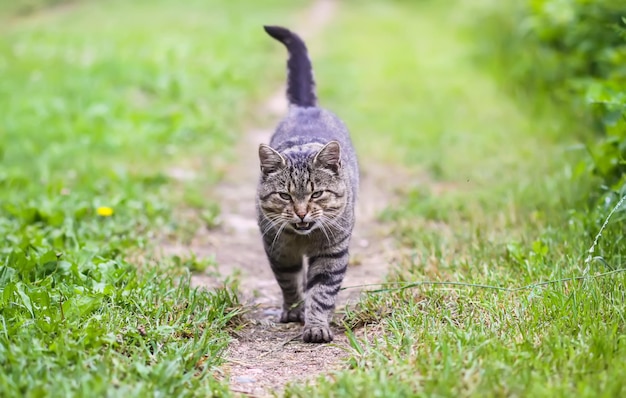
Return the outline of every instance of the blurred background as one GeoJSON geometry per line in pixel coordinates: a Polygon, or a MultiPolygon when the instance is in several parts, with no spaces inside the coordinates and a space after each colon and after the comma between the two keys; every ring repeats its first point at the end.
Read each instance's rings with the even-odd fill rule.
{"type": "MultiPolygon", "coordinates": [[[[525,168],[553,161],[535,150],[548,138],[584,145],[585,169],[602,179],[606,188],[617,189],[623,184],[624,128],[623,113],[624,63],[624,0],[576,1],[572,0],[498,1],[414,1],[342,1],[345,12],[318,38],[312,38],[322,98],[360,132],[354,137],[364,154],[385,160],[398,159],[425,167],[428,172],[444,179],[483,178],[485,174],[509,173],[509,168],[525,168]],[[482,169],[475,176],[456,175],[458,170],[482,169]],[[518,134],[535,136],[538,140],[515,141],[518,134]],[[516,154],[506,153],[506,144],[519,145],[516,154]],[[532,162],[523,162],[529,156],[537,158],[532,162]]],[[[257,31],[260,24],[272,21],[288,23],[308,2],[268,0],[255,6],[242,1],[229,2],[191,0],[183,5],[166,1],[117,1],[7,0],[0,2],[2,37],[2,152],[5,177],[10,174],[12,183],[35,177],[54,185],[62,175],[66,186],[79,189],[100,184],[98,174],[112,174],[123,180],[129,171],[153,173],[155,163],[164,164],[178,157],[211,169],[207,178],[217,177],[248,111],[282,79],[282,62],[275,48],[257,31]]],[[[159,184],[160,177],[147,176],[144,184],[159,184]]]]}

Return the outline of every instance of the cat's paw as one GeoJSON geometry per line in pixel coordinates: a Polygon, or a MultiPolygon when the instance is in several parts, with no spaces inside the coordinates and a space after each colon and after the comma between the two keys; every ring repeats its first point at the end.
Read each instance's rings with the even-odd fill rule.
{"type": "Polygon", "coordinates": [[[298,322],[302,322],[304,321],[303,312],[303,307],[299,307],[288,309],[283,309],[280,320],[281,323],[298,322]]]}
{"type": "Polygon", "coordinates": [[[305,325],[303,331],[303,338],[304,342],[311,343],[327,343],[333,341],[333,335],[331,330],[328,325],[305,325]]]}

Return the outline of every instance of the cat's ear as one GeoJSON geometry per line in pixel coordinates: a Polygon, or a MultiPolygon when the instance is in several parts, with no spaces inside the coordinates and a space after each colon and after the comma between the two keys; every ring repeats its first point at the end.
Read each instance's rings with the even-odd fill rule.
{"type": "Polygon", "coordinates": [[[266,175],[277,171],[284,167],[286,164],[285,160],[282,155],[268,145],[262,144],[259,147],[259,151],[260,167],[262,172],[266,175]]]}
{"type": "Polygon", "coordinates": [[[338,173],[341,166],[341,153],[340,144],[336,141],[330,141],[318,152],[314,159],[314,165],[317,167],[328,169],[334,172],[334,173],[338,173]]]}

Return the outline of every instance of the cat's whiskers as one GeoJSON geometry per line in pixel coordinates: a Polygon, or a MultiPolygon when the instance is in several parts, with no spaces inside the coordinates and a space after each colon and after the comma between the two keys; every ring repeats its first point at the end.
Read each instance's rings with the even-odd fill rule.
{"type": "MultiPolygon", "coordinates": [[[[319,222],[320,229],[324,234],[329,244],[332,244],[332,242],[326,230],[323,220],[320,215],[319,222]]],[[[333,238],[334,240],[334,235],[333,238]]]]}
{"type": "Polygon", "coordinates": [[[279,223],[278,221],[273,221],[272,223],[268,222],[269,224],[264,228],[262,232],[261,237],[263,237],[268,233],[274,229],[279,223]]]}
{"type": "MultiPolygon", "coordinates": [[[[327,216],[323,215],[322,218],[323,222],[328,224],[329,226],[334,227],[334,229],[340,231],[338,232],[350,233],[350,231],[346,228],[338,223],[338,221],[327,216]]],[[[334,235],[334,230],[333,232],[333,237],[334,235]]]]}
{"type": "Polygon", "coordinates": [[[263,215],[265,216],[265,218],[261,220],[262,226],[262,232],[261,236],[263,237],[264,236],[280,223],[281,215],[276,215],[272,216],[268,215],[263,215]]]}
{"type": "MultiPolygon", "coordinates": [[[[310,216],[313,221],[314,225],[318,225],[326,237],[327,241],[331,244],[332,244],[332,242],[323,222],[324,212],[322,209],[316,209],[310,213],[310,216]]],[[[333,238],[334,240],[334,235],[333,238]]]]}
{"type": "Polygon", "coordinates": [[[287,225],[288,224],[287,222],[283,222],[283,223],[278,230],[274,238],[270,247],[270,252],[273,252],[274,246],[278,239],[281,234],[287,225]]]}

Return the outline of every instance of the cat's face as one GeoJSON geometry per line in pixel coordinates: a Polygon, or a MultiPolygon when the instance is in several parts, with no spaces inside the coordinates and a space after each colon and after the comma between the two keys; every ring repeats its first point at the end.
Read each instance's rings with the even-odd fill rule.
{"type": "Polygon", "coordinates": [[[332,141],[320,149],[319,146],[303,147],[280,154],[268,146],[262,145],[259,150],[261,165],[262,177],[259,189],[259,205],[265,219],[264,231],[274,227],[289,229],[301,235],[305,235],[318,228],[327,234],[341,227],[335,218],[342,213],[347,204],[347,186],[341,175],[340,148],[336,141],[332,141]]]}

